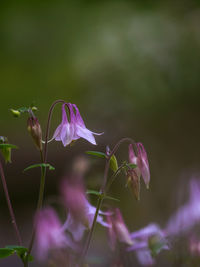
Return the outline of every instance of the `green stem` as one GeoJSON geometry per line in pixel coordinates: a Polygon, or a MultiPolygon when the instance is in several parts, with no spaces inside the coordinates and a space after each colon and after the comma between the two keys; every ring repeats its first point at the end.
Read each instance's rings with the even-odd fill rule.
{"type": "Polygon", "coordinates": [[[16,220],[12,206],[8,191],[7,185],[4,173],[3,167],[1,163],[1,160],[0,163],[0,174],[2,181],[4,191],[7,202],[8,207],[11,219],[11,221],[13,225],[13,227],[15,231],[18,242],[18,245],[22,246],[22,241],[19,230],[17,225],[16,220]]]}
{"type": "Polygon", "coordinates": [[[86,243],[82,252],[81,259],[81,266],[84,260],[86,255],[89,248],[93,233],[95,229],[96,222],[99,210],[100,210],[101,205],[103,201],[103,194],[99,196],[98,199],[95,215],[93,221],[92,226],[89,232],[88,237],[86,241],[86,243]]]}
{"type": "MultiPolygon", "coordinates": [[[[47,153],[48,139],[50,127],[50,124],[53,110],[57,103],[65,103],[65,101],[63,100],[56,100],[51,106],[49,110],[47,122],[45,137],[44,152],[40,151],[41,162],[44,163],[48,162],[47,161],[47,153]]],[[[41,170],[41,174],[40,185],[38,201],[37,206],[37,210],[38,212],[41,208],[43,204],[44,193],[45,183],[46,171],[46,167],[42,167],[41,170]]],[[[27,255],[24,261],[24,267],[28,267],[28,258],[30,254],[31,253],[35,238],[35,228],[33,228],[32,234],[28,250],[27,255]]]]}
{"type": "MultiPolygon", "coordinates": [[[[87,240],[82,252],[80,260],[81,264],[82,265],[86,256],[91,242],[92,236],[94,232],[95,227],[99,211],[104,198],[104,195],[108,187],[106,187],[110,162],[112,155],[114,155],[118,149],[121,144],[125,142],[129,142],[135,145],[135,141],[131,138],[123,138],[116,144],[106,159],[106,162],[104,172],[104,176],[102,186],[100,190],[100,195],[98,196],[98,200],[95,215],[93,221],[92,226],[89,232],[87,240]]],[[[121,168],[124,166],[120,166],[121,168]]],[[[110,183],[109,187],[111,185],[110,183]]]]}

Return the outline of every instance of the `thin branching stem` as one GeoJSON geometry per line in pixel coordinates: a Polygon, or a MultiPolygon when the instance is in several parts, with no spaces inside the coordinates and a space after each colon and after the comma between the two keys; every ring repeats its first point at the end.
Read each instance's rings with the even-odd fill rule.
{"type": "Polygon", "coordinates": [[[22,246],[22,241],[21,237],[17,224],[16,220],[12,206],[11,201],[10,199],[8,190],[6,181],[4,172],[3,167],[1,161],[0,162],[0,174],[2,182],[5,195],[9,211],[11,219],[12,224],[18,241],[18,245],[22,246]]]}
{"type": "Polygon", "coordinates": [[[106,186],[107,182],[109,169],[111,157],[115,154],[122,143],[127,142],[131,143],[134,145],[135,145],[135,141],[131,138],[123,138],[116,144],[108,156],[107,156],[105,165],[103,181],[100,191],[100,195],[98,197],[97,205],[95,215],[93,221],[92,226],[90,230],[87,238],[86,243],[83,249],[81,256],[81,265],[82,265],[84,261],[88,251],[94,231],[98,215],[99,211],[103,201],[105,192],[107,188],[106,186]]]}

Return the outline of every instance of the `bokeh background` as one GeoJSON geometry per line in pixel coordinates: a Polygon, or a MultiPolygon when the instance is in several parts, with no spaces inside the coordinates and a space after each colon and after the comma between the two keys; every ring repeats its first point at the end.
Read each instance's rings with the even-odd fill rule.
{"type": "MultiPolygon", "coordinates": [[[[199,106],[200,94],[199,88],[200,80],[200,5],[198,0],[150,1],[108,0],[104,1],[76,0],[60,1],[2,1],[0,11],[0,81],[0,134],[8,137],[10,142],[20,147],[12,153],[12,163],[5,166],[6,177],[20,230],[21,230],[25,244],[28,244],[34,209],[36,205],[39,185],[39,170],[33,170],[23,174],[23,169],[29,165],[39,162],[39,156],[26,129],[26,115],[16,120],[8,109],[31,105],[32,101],[39,108],[37,115],[44,130],[49,107],[55,99],[61,99],[77,104],[88,128],[97,132],[104,132],[103,136],[96,137],[99,146],[95,147],[83,140],[79,140],[74,146],[63,148],[60,142],[54,142],[49,145],[48,160],[57,170],[48,174],[45,195],[47,199],[58,194],[60,177],[71,172],[71,164],[76,157],[84,154],[85,150],[95,150],[104,151],[107,144],[111,147],[121,138],[128,136],[143,143],[148,153],[151,172],[150,190],[146,191],[142,184],[141,199],[138,203],[124,187],[124,176],[120,177],[113,186],[111,194],[121,200],[119,204],[130,231],[136,230],[151,222],[158,222],[163,228],[168,219],[186,197],[187,181],[194,175],[198,175],[199,170],[200,146],[199,142],[200,130],[199,124],[200,110],[199,106]]],[[[0,185],[0,246],[16,243],[12,229],[2,187],[0,185]]],[[[98,189],[101,183],[104,166],[102,160],[92,160],[90,169],[86,175],[85,180],[89,188],[98,189]]],[[[94,254],[103,255],[108,251],[108,246],[105,242],[106,232],[98,226],[93,245],[94,254]]],[[[57,107],[53,116],[51,131],[51,136],[61,119],[61,108],[57,107]]],[[[22,266],[17,258],[13,256],[0,262],[0,266],[22,266]]],[[[118,155],[119,161],[129,158],[126,144],[120,148],[118,155]]],[[[158,257],[157,266],[171,266],[164,253],[158,257]]],[[[37,262],[30,266],[38,266],[37,262]]]]}

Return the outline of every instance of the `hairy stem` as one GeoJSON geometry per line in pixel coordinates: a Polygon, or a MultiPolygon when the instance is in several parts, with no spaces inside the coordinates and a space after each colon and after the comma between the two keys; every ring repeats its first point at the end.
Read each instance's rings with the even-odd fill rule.
{"type": "Polygon", "coordinates": [[[9,195],[6,181],[3,168],[1,161],[0,162],[0,173],[2,181],[4,191],[8,207],[11,219],[12,224],[18,241],[18,245],[22,246],[22,241],[19,230],[17,225],[16,220],[12,206],[9,195]]]}

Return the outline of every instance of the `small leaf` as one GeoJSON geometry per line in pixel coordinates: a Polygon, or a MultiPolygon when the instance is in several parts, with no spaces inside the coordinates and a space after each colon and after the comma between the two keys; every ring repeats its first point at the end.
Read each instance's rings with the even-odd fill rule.
{"type": "Polygon", "coordinates": [[[127,163],[126,166],[129,167],[133,169],[137,167],[137,165],[132,163],[127,163]]]}
{"type": "Polygon", "coordinates": [[[115,200],[113,201],[118,201],[119,203],[120,200],[116,198],[109,196],[105,195],[104,198],[106,199],[115,200]]]}
{"type": "Polygon", "coordinates": [[[9,248],[0,248],[0,258],[5,258],[11,255],[15,252],[13,249],[9,248]]]}
{"type": "Polygon", "coordinates": [[[88,190],[87,189],[86,194],[91,194],[103,197],[104,199],[108,199],[116,201],[121,201],[118,199],[114,198],[110,196],[105,195],[97,191],[93,190],[88,190]]]}
{"type": "MultiPolygon", "coordinates": [[[[12,249],[14,254],[14,251],[21,260],[22,258],[22,261],[24,261],[26,257],[28,250],[28,249],[22,246],[17,246],[13,245],[15,246],[6,246],[6,248],[11,249],[12,249]]],[[[31,255],[29,255],[28,259],[29,261],[33,261],[33,256],[31,255]]]]}
{"type": "Polygon", "coordinates": [[[116,172],[118,169],[118,165],[117,160],[115,156],[116,155],[112,155],[111,159],[110,160],[110,168],[114,171],[112,172],[116,172]]]}
{"type": "Polygon", "coordinates": [[[94,151],[86,151],[86,155],[87,154],[95,156],[102,158],[106,158],[106,154],[102,152],[94,151]]]}
{"type": "Polygon", "coordinates": [[[0,149],[2,154],[4,158],[6,163],[9,162],[11,162],[11,149],[17,149],[18,147],[14,145],[5,143],[0,143],[0,149]]]}
{"type": "Polygon", "coordinates": [[[101,193],[97,191],[93,190],[88,190],[87,189],[86,194],[90,194],[97,195],[97,196],[101,195],[101,193]]]}
{"type": "Polygon", "coordinates": [[[8,144],[4,143],[5,144],[0,144],[0,149],[3,148],[9,148],[14,149],[18,149],[18,147],[17,146],[12,144],[8,144]]]}
{"type": "Polygon", "coordinates": [[[40,164],[35,164],[28,167],[23,170],[23,172],[24,172],[31,169],[39,167],[43,168],[41,167],[47,168],[48,166],[49,170],[55,170],[55,168],[51,165],[47,163],[48,164],[42,163],[40,164]]]}
{"type": "MultiPolygon", "coordinates": [[[[14,253],[15,251],[17,255],[24,261],[27,254],[28,250],[26,247],[20,246],[10,245],[5,247],[8,249],[12,249],[14,253]]],[[[29,259],[27,260],[32,261],[33,261],[33,256],[31,255],[29,255],[29,259]]]]}
{"type": "Polygon", "coordinates": [[[29,112],[30,108],[24,107],[22,107],[17,110],[21,113],[29,112]]]}

